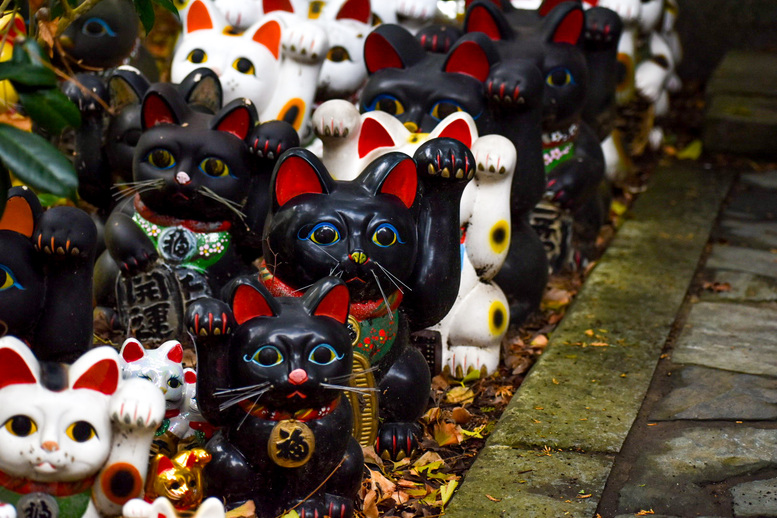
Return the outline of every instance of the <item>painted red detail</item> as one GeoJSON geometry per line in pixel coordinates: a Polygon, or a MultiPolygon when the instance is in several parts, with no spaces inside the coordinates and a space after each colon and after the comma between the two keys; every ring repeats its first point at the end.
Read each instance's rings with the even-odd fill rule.
{"type": "Polygon", "coordinates": [[[568,43],[573,45],[577,44],[583,31],[584,21],[584,15],[582,9],[576,9],[569,12],[559,24],[553,34],[552,41],[558,43],[568,43]]]}
{"type": "Polygon", "coordinates": [[[474,7],[469,11],[467,23],[467,32],[481,32],[485,34],[491,39],[497,41],[501,40],[502,37],[497,24],[490,12],[484,7],[479,5],[474,7]]]}
{"type": "Polygon", "coordinates": [[[159,457],[159,460],[157,468],[157,474],[160,474],[166,471],[174,469],[174,466],[171,459],[164,455],[159,457]]]}
{"type": "Polygon", "coordinates": [[[395,147],[396,143],[386,129],[378,122],[371,118],[367,117],[363,122],[359,137],[358,148],[358,154],[360,159],[375,149],[383,147],[395,147]]]}
{"type": "Polygon", "coordinates": [[[127,363],[131,363],[137,361],[141,359],[145,356],[145,351],[140,342],[134,339],[130,339],[125,345],[122,351],[122,357],[127,363]]]}
{"type": "Polygon", "coordinates": [[[16,384],[28,384],[37,382],[36,378],[23,358],[14,350],[6,348],[0,350],[0,388],[16,384]]]}
{"type": "Polygon", "coordinates": [[[143,112],[142,116],[144,129],[148,129],[162,123],[177,124],[177,120],[170,107],[160,94],[151,91],[145,98],[143,104],[143,112]]]}
{"type": "Polygon", "coordinates": [[[233,312],[236,322],[240,325],[254,317],[268,317],[275,316],[274,312],[267,301],[261,293],[253,287],[246,285],[241,285],[236,289],[233,301],[233,312]]]}
{"type": "Polygon", "coordinates": [[[398,163],[387,176],[382,185],[380,191],[383,194],[392,194],[400,198],[404,205],[409,208],[413,205],[417,192],[417,184],[418,180],[417,176],[416,165],[412,159],[408,158],[398,163]]]}
{"type": "Polygon", "coordinates": [[[477,79],[483,83],[489,76],[490,66],[487,57],[480,45],[473,41],[468,41],[459,45],[451,54],[446,63],[445,71],[451,73],[458,73],[468,75],[477,79]]]}
{"type": "Polygon", "coordinates": [[[261,25],[256,31],[252,37],[253,40],[265,46],[272,53],[276,60],[279,58],[280,47],[281,43],[281,26],[277,21],[273,20],[261,25]]]}
{"type": "Polygon", "coordinates": [[[184,379],[186,383],[191,384],[195,383],[197,378],[196,373],[196,372],[191,370],[187,370],[184,374],[184,379]]]}
{"type": "Polygon", "coordinates": [[[182,347],[180,343],[178,343],[170,350],[167,356],[170,361],[177,363],[181,363],[183,360],[183,351],[182,347]]]}
{"type": "Polygon", "coordinates": [[[561,3],[567,0],[544,0],[540,6],[538,10],[539,16],[543,17],[547,16],[555,7],[561,3]]]}
{"type": "Polygon", "coordinates": [[[99,361],[93,365],[83,374],[78,379],[73,385],[73,389],[88,389],[97,391],[107,395],[113,394],[117,390],[119,379],[119,368],[115,361],[105,359],[99,361]]]}
{"type": "Polygon", "coordinates": [[[468,124],[462,119],[457,119],[443,129],[439,136],[440,137],[445,137],[452,138],[461,142],[469,148],[472,146],[472,135],[468,124]]]}
{"type": "Polygon", "coordinates": [[[388,41],[380,35],[373,32],[366,38],[364,51],[365,63],[370,74],[385,68],[405,68],[404,64],[396,51],[388,41]]]}
{"type": "Polygon", "coordinates": [[[344,285],[338,285],[331,289],[327,295],[322,300],[315,309],[313,314],[316,316],[324,316],[332,318],[344,324],[347,322],[349,310],[350,297],[348,288],[344,285]]]}
{"type": "Polygon", "coordinates": [[[275,194],[279,206],[283,206],[291,199],[302,194],[311,193],[324,193],[323,187],[318,177],[313,168],[307,161],[300,157],[296,156],[291,156],[282,162],[276,178],[275,194]]]}
{"type": "Polygon", "coordinates": [[[214,25],[207,7],[202,1],[196,0],[190,7],[187,13],[187,22],[186,26],[187,34],[198,30],[213,29],[214,25]]]}
{"type": "Polygon", "coordinates": [[[263,0],[263,10],[265,14],[274,11],[280,11],[295,12],[289,0],[263,0]]]}
{"type": "Polygon", "coordinates": [[[370,24],[371,14],[371,3],[367,0],[347,0],[338,12],[335,19],[351,19],[359,21],[366,24],[370,24]]]}
{"type": "Polygon", "coordinates": [[[291,383],[295,385],[300,385],[308,380],[308,375],[304,369],[299,368],[294,370],[289,374],[288,378],[291,383]]]}
{"type": "Polygon", "coordinates": [[[230,112],[225,118],[221,120],[217,126],[217,130],[226,132],[234,135],[240,139],[244,140],[253,126],[251,122],[250,111],[244,106],[240,106],[230,112]]]}

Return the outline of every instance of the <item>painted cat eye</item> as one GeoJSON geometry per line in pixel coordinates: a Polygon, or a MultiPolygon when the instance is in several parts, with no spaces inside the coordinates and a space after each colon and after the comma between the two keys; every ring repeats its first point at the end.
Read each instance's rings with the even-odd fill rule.
{"type": "Polygon", "coordinates": [[[173,155],[167,149],[159,148],[151,151],[146,158],[147,162],[156,168],[164,170],[170,169],[176,165],[176,161],[173,155]]]}
{"type": "Polygon", "coordinates": [[[9,268],[4,265],[0,264],[0,292],[4,291],[13,287],[15,287],[21,290],[26,289],[20,284],[19,284],[13,273],[9,268]]]}
{"type": "Polygon", "coordinates": [[[8,432],[15,436],[22,437],[26,437],[36,432],[37,430],[36,422],[27,416],[21,415],[15,415],[7,420],[4,426],[8,432]]]}
{"type": "Polygon", "coordinates": [[[405,110],[401,102],[393,96],[386,94],[381,94],[375,98],[371,104],[367,108],[368,111],[380,111],[388,113],[391,115],[396,116],[403,114],[405,110]]]}
{"type": "Polygon", "coordinates": [[[392,224],[384,223],[377,228],[372,237],[372,242],[381,247],[390,247],[399,241],[401,243],[405,243],[399,238],[399,234],[396,228],[392,224]]]}
{"type": "Polygon", "coordinates": [[[92,425],[85,421],[76,421],[69,426],[66,431],[67,436],[76,442],[83,443],[97,436],[96,431],[92,425]]]}
{"type": "Polygon", "coordinates": [[[170,378],[167,382],[168,387],[175,389],[183,385],[179,378],[174,376],[170,378]]]}
{"type": "Polygon", "coordinates": [[[344,358],[343,354],[338,355],[332,346],[324,343],[316,346],[309,354],[308,360],[318,365],[328,365],[337,360],[340,360],[344,358]]]}
{"type": "Polygon", "coordinates": [[[200,49],[193,49],[188,55],[186,59],[190,62],[195,64],[199,64],[207,62],[207,54],[204,50],[200,49]]]}
{"type": "Polygon", "coordinates": [[[463,111],[463,108],[457,103],[453,101],[448,100],[444,100],[436,103],[432,108],[430,113],[435,119],[441,120],[450,115],[457,112],[463,111]]]}
{"type": "Polygon", "coordinates": [[[349,52],[344,47],[340,46],[335,46],[329,50],[327,54],[326,59],[333,62],[337,62],[350,61],[351,59],[349,52]]]}
{"type": "Polygon", "coordinates": [[[222,177],[230,174],[230,170],[227,164],[219,158],[209,157],[202,161],[199,166],[200,170],[206,174],[213,177],[222,177]]]}
{"type": "Polygon", "coordinates": [[[553,69],[547,74],[546,79],[546,83],[551,86],[557,87],[561,87],[570,84],[575,84],[574,80],[571,73],[567,68],[562,67],[558,67],[553,69]]]}
{"type": "Polygon", "coordinates": [[[280,351],[274,346],[270,345],[266,345],[259,348],[252,357],[248,358],[247,354],[244,358],[245,361],[251,361],[265,367],[269,367],[277,365],[283,362],[284,358],[280,351]]]}
{"type": "Polygon", "coordinates": [[[234,69],[243,74],[250,75],[255,75],[255,68],[253,64],[249,59],[241,57],[235,60],[232,65],[234,69]]]}
{"type": "Polygon", "coordinates": [[[82,27],[82,33],[87,36],[98,37],[106,34],[112,37],[116,37],[116,32],[101,18],[94,17],[85,21],[82,27]]]}
{"type": "Polygon", "coordinates": [[[319,223],[302,239],[308,239],[318,245],[327,246],[338,242],[340,239],[339,233],[336,227],[328,223],[319,223]]]}

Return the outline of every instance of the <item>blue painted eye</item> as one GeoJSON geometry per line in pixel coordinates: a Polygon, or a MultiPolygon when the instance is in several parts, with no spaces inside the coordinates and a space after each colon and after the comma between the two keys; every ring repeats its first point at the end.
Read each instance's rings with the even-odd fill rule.
{"type": "Polygon", "coordinates": [[[158,148],[151,151],[146,157],[146,161],[154,167],[158,169],[165,170],[172,168],[176,165],[176,161],[173,155],[167,150],[162,148],[158,148]]]}
{"type": "Polygon", "coordinates": [[[244,361],[248,362],[249,361],[256,363],[261,366],[265,367],[269,367],[277,365],[283,362],[284,358],[280,351],[274,346],[270,345],[266,345],[261,347],[255,352],[253,356],[249,358],[248,355],[244,356],[244,361]]]}
{"type": "Polygon", "coordinates": [[[301,239],[308,239],[318,245],[327,246],[336,243],[341,239],[338,230],[334,225],[327,223],[318,223],[306,236],[297,235],[301,239]]]}
{"type": "Polygon", "coordinates": [[[574,78],[571,73],[567,68],[562,67],[558,67],[551,70],[546,76],[546,83],[551,86],[556,87],[562,87],[571,84],[575,84],[574,78]]]}
{"type": "Polygon", "coordinates": [[[222,160],[215,157],[209,157],[202,161],[199,166],[200,170],[209,176],[214,177],[221,177],[230,175],[230,167],[222,160]]]}
{"type": "Polygon", "coordinates": [[[400,238],[399,233],[393,225],[384,222],[383,224],[379,225],[372,237],[372,242],[381,247],[389,247],[398,242],[401,244],[405,242],[400,238]]]}
{"type": "Polygon", "coordinates": [[[93,17],[86,20],[82,27],[82,33],[87,36],[98,37],[107,34],[108,36],[115,37],[116,33],[102,18],[93,17]]]}
{"type": "Polygon", "coordinates": [[[319,365],[328,365],[332,363],[336,360],[340,360],[344,358],[344,354],[338,355],[332,346],[324,343],[316,346],[310,353],[308,360],[319,365]]]}
{"type": "Polygon", "coordinates": [[[431,109],[430,113],[436,120],[441,120],[452,114],[457,112],[464,111],[460,105],[454,101],[450,100],[443,100],[437,102],[431,109]]]}
{"type": "Polygon", "coordinates": [[[380,94],[373,100],[371,104],[367,106],[367,111],[380,111],[388,113],[391,115],[396,116],[403,114],[405,111],[403,104],[394,96],[387,94],[380,94]]]}
{"type": "Polygon", "coordinates": [[[26,289],[20,284],[18,282],[10,268],[4,265],[0,264],[0,292],[4,291],[13,287],[22,290],[26,289]]]}

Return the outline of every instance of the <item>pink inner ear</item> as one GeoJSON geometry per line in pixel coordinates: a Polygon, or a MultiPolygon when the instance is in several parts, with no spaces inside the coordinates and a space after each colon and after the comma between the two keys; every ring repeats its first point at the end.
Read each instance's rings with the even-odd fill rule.
{"type": "Polygon", "coordinates": [[[445,137],[452,138],[461,142],[470,149],[472,145],[472,135],[468,124],[463,119],[457,119],[443,129],[437,137],[445,137]]]}
{"type": "Polygon", "coordinates": [[[192,370],[186,370],[184,373],[184,379],[187,384],[195,384],[197,379],[196,372],[192,370]]]}
{"type": "Polygon", "coordinates": [[[582,33],[584,22],[584,15],[581,9],[571,11],[558,26],[553,36],[553,41],[557,43],[568,43],[573,45],[577,44],[582,33]]]}
{"type": "Polygon", "coordinates": [[[133,339],[126,342],[122,350],[122,357],[127,363],[131,363],[137,361],[141,359],[145,356],[145,351],[139,341],[133,339]]]}
{"type": "Polygon", "coordinates": [[[213,29],[214,25],[209,12],[205,4],[199,0],[195,0],[190,7],[187,13],[187,25],[186,27],[187,33],[205,29],[213,29]]]}
{"type": "Polygon", "coordinates": [[[113,361],[107,359],[99,361],[90,367],[73,385],[73,389],[88,389],[97,391],[107,395],[112,395],[118,387],[119,373],[118,365],[113,361]]]}
{"type": "Polygon", "coordinates": [[[275,314],[261,292],[250,286],[246,285],[241,285],[236,289],[233,301],[233,312],[236,322],[240,325],[254,317],[270,317],[275,316],[275,314]]]}
{"type": "Polygon", "coordinates": [[[263,0],[263,12],[266,14],[275,11],[281,11],[294,12],[293,6],[291,4],[289,0],[263,0]]]}
{"type": "Polygon", "coordinates": [[[358,147],[358,152],[359,158],[362,158],[375,149],[382,147],[396,147],[396,144],[391,136],[384,126],[374,119],[366,117],[363,122],[359,136],[358,147]]]}
{"type": "Polygon", "coordinates": [[[371,10],[371,3],[367,0],[347,0],[338,12],[336,19],[353,19],[367,24],[370,22],[371,10]]]}
{"type": "Polygon", "coordinates": [[[365,63],[370,74],[385,68],[405,68],[401,59],[395,50],[386,39],[382,36],[373,32],[366,38],[364,51],[365,63]]]}
{"type": "Polygon", "coordinates": [[[178,343],[168,352],[167,357],[169,360],[175,363],[181,363],[183,360],[183,351],[182,347],[180,343],[178,343]]]}
{"type": "Polygon", "coordinates": [[[261,25],[256,31],[252,37],[253,40],[260,44],[264,45],[273,55],[276,60],[279,58],[281,35],[282,30],[280,25],[276,20],[272,20],[261,25]]]}
{"type": "Polygon", "coordinates": [[[10,385],[19,384],[33,384],[37,382],[36,378],[23,358],[14,350],[8,348],[0,349],[0,389],[10,385]]]}
{"type": "Polygon", "coordinates": [[[160,474],[170,470],[174,469],[174,466],[170,458],[166,456],[161,456],[159,459],[157,469],[157,474],[160,474]]]}
{"type": "Polygon", "coordinates": [[[158,93],[150,93],[145,98],[142,105],[143,113],[143,127],[147,129],[159,124],[165,123],[176,124],[176,119],[169,106],[158,93]]]}
{"type": "Polygon", "coordinates": [[[252,127],[249,110],[243,107],[239,107],[232,111],[223,119],[219,123],[216,129],[222,131],[232,134],[244,141],[252,127]]]}
{"type": "Polygon", "coordinates": [[[451,73],[458,73],[468,75],[477,79],[482,82],[486,80],[490,71],[490,64],[483,49],[476,43],[472,41],[467,41],[458,46],[453,52],[446,63],[445,71],[451,73]]]}
{"type": "Polygon", "coordinates": [[[344,324],[347,321],[349,312],[350,296],[348,288],[343,285],[337,285],[329,291],[322,301],[318,305],[315,309],[314,316],[323,316],[330,317],[344,324]]]}
{"type": "Polygon", "coordinates": [[[475,32],[481,32],[485,34],[492,40],[498,41],[502,39],[498,26],[491,14],[487,9],[481,6],[475,6],[469,13],[467,20],[467,25],[466,30],[468,33],[475,32]]]}
{"type": "Polygon", "coordinates": [[[324,192],[320,181],[312,167],[307,161],[300,157],[296,156],[292,156],[284,160],[280,168],[276,177],[275,194],[279,206],[283,206],[291,199],[302,194],[311,193],[319,194],[324,192]]]}
{"type": "Polygon", "coordinates": [[[392,194],[400,198],[404,205],[408,208],[412,206],[416,196],[418,179],[415,162],[409,158],[402,161],[393,168],[382,185],[380,191],[383,194],[392,194]]]}

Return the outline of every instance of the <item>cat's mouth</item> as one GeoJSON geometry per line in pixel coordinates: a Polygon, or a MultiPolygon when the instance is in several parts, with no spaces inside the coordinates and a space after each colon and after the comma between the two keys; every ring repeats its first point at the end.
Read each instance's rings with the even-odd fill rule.
{"type": "Polygon", "coordinates": [[[34,468],[37,472],[45,474],[53,473],[57,472],[58,468],[48,461],[44,461],[37,464],[34,468]]]}
{"type": "Polygon", "coordinates": [[[345,281],[347,285],[348,284],[354,282],[358,282],[364,284],[366,284],[366,281],[357,276],[355,276],[345,281]]]}
{"type": "Polygon", "coordinates": [[[309,396],[297,390],[292,393],[287,395],[286,397],[287,399],[291,399],[293,397],[298,397],[304,399],[305,399],[309,396]]]}
{"type": "Polygon", "coordinates": [[[184,201],[190,201],[190,197],[180,192],[177,192],[172,195],[172,198],[176,199],[180,199],[184,201]]]}

